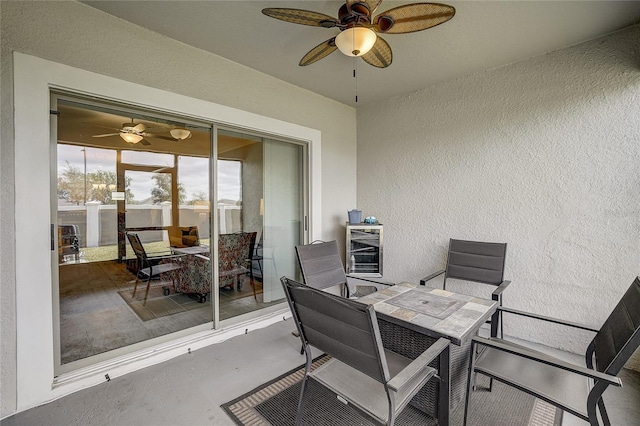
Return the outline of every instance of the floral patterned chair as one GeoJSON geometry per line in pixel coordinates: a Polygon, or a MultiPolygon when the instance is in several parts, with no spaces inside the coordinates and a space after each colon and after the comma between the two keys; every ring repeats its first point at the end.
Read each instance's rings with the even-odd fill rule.
{"type": "MultiPolygon", "coordinates": [[[[219,287],[227,287],[239,291],[242,285],[240,277],[248,273],[251,275],[250,266],[257,232],[240,232],[232,234],[221,234],[218,238],[219,282],[219,287]]],[[[175,291],[198,295],[203,304],[211,290],[210,258],[202,255],[188,255],[179,260],[184,264],[179,273],[179,278],[176,283],[175,291]]],[[[256,297],[255,285],[251,278],[254,295],[256,297]]]]}

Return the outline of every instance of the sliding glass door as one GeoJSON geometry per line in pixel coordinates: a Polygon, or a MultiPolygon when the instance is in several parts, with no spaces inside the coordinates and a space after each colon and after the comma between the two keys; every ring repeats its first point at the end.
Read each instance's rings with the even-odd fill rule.
{"type": "Polygon", "coordinates": [[[284,275],[295,277],[297,264],[294,247],[304,242],[304,170],[305,145],[269,139],[232,130],[219,130],[218,135],[218,179],[217,183],[218,201],[219,257],[220,321],[262,309],[284,301],[284,295],[279,279],[284,275]],[[244,269],[233,266],[239,264],[249,271],[239,278],[236,274],[244,269]],[[228,254],[236,252],[236,259],[230,259],[228,254]]]}
{"type": "Polygon", "coordinates": [[[213,274],[209,251],[211,175],[211,129],[170,117],[62,96],[52,96],[52,108],[58,112],[54,166],[55,179],[53,215],[57,219],[52,231],[58,255],[54,274],[57,371],[63,372],[122,354],[187,333],[195,327],[211,328],[215,307],[207,297],[213,274]]]}
{"type": "Polygon", "coordinates": [[[280,276],[297,277],[294,245],[303,244],[305,231],[306,181],[305,175],[306,145],[289,141],[276,140],[235,130],[218,130],[214,139],[214,125],[94,100],[53,94],[51,109],[57,111],[52,163],[53,182],[52,195],[52,247],[57,253],[53,275],[56,372],[62,373],[199,331],[209,330],[221,323],[254,318],[269,310],[285,308],[280,276]]]}
{"type": "Polygon", "coordinates": [[[292,278],[296,277],[297,260],[295,256],[294,247],[303,243],[304,216],[303,211],[303,188],[302,167],[303,151],[302,146],[274,140],[266,139],[264,143],[264,165],[265,171],[264,178],[264,269],[265,273],[264,288],[264,301],[281,300],[284,296],[283,289],[280,282],[280,277],[285,276],[292,278]]]}

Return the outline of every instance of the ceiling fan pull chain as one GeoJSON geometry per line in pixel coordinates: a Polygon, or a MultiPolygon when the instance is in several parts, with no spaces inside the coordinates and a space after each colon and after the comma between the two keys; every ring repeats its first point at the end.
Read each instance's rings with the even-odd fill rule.
{"type": "Polygon", "coordinates": [[[353,58],[354,67],[353,72],[353,76],[355,80],[355,101],[357,104],[358,100],[358,94],[357,75],[357,64],[356,57],[353,58]]]}

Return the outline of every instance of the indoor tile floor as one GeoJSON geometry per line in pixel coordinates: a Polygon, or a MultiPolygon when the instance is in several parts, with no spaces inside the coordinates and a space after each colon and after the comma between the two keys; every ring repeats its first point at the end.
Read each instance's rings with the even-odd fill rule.
{"type": "MultiPolygon", "coordinates": [[[[61,359],[63,364],[200,325],[213,322],[213,312],[210,296],[206,303],[199,303],[198,299],[185,294],[175,293],[165,296],[161,287],[172,282],[152,282],[148,299],[144,301],[145,285],[140,283],[134,298],[132,292],[136,276],[127,271],[124,264],[112,261],[63,265],[59,269],[60,335],[61,359]]],[[[220,319],[223,320],[249,313],[280,302],[262,303],[261,282],[256,282],[258,292],[255,298],[247,276],[241,290],[220,288],[220,319]]]]}

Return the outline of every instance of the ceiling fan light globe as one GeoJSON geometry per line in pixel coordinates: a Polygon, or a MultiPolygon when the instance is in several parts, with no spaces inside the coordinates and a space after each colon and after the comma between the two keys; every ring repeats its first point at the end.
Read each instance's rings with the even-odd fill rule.
{"type": "Polygon", "coordinates": [[[120,133],[120,137],[128,143],[133,144],[140,142],[143,138],[141,135],[139,135],[132,133],[120,133]]]}
{"type": "Polygon", "coordinates": [[[170,130],[170,133],[172,137],[179,140],[183,140],[188,138],[191,136],[191,132],[189,130],[182,128],[175,128],[170,130]]]}
{"type": "Polygon", "coordinates": [[[335,44],[342,53],[348,56],[361,56],[369,52],[377,40],[377,35],[370,29],[362,27],[352,27],[341,32],[335,39],[335,44]]]}

